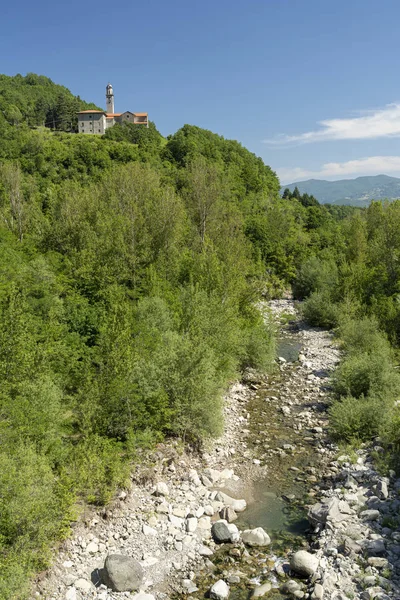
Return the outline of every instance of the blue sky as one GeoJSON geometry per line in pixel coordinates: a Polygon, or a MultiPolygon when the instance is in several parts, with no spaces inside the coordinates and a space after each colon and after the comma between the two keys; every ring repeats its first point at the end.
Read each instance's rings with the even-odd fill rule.
{"type": "Polygon", "coordinates": [[[110,81],[114,86],[116,110],[147,111],[163,135],[173,133],[185,123],[195,124],[239,141],[258,155],[278,173],[283,184],[307,178],[339,179],[379,173],[400,176],[400,4],[397,0],[207,0],[160,0],[107,2],[103,0],[87,3],[75,0],[64,2],[22,0],[18,3],[9,3],[2,15],[0,42],[1,72],[8,74],[34,72],[46,75],[85,99],[104,106],[105,85],[110,81]]]}

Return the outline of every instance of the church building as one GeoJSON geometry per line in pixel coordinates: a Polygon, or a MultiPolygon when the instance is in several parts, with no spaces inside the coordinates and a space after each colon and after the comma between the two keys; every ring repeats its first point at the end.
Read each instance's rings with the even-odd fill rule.
{"type": "Polygon", "coordinates": [[[78,112],[78,133],[103,135],[107,129],[117,123],[131,123],[143,125],[148,127],[148,113],[127,111],[122,113],[114,113],[114,93],[111,83],[106,86],[106,111],[92,110],[86,110],[78,112]]]}

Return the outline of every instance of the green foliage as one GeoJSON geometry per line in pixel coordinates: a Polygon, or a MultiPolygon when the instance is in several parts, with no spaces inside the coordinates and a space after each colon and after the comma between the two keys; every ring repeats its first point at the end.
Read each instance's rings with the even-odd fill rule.
{"type": "Polygon", "coordinates": [[[278,197],[279,181],[269,167],[239,144],[195,127],[186,126],[165,142],[152,123],[150,127],[115,126],[104,136],[73,135],[75,112],[85,105],[49,80],[33,75],[0,78],[0,432],[5,450],[0,455],[0,599],[25,599],[27,577],[47,565],[51,544],[64,536],[81,502],[108,503],[117,486],[125,485],[138,448],[153,444],[171,434],[195,444],[222,431],[222,393],[243,367],[269,369],[274,357],[273,330],[263,322],[256,307],[262,289],[281,289],[295,272],[312,239],[304,229],[306,208],[297,202],[288,209],[278,197]],[[49,119],[58,131],[38,127],[49,119]]]}
{"type": "Polygon", "coordinates": [[[312,293],[302,305],[302,312],[304,319],[312,325],[320,327],[333,328],[337,326],[339,321],[340,310],[337,304],[334,303],[326,292],[321,292],[317,291],[312,293]]]}
{"type": "Polygon", "coordinates": [[[354,439],[364,441],[368,441],[375,437],[380,433],[382,425],[385,421],[385,412],[387,408],[381,398],[372,396],[364,397],[345,396],[333,404],[329,411],[330,425],[336,437],[349,443],[354,439]]]}

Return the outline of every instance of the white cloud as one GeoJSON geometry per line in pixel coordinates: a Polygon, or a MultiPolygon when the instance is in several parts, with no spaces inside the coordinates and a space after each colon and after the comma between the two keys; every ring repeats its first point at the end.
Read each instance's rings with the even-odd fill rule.
{"type": "Polygon", "coordinates": [[[364,175],[371,175],[393,173],[400,175],[400,156],[372,156],[340,163],[333,162],[324,164],[317,170],[311,170],[299,167],[291,168],[278,168],[277,172],[281,182],[285,182],[289,183],[301,180],[313,178],[324,179],[339,179],[351,176],[352,177],[364,175]]]}
{"type": "Polygon", "coordinates": [[[264,140],[264,143],[275,145],[291,144],[298,143],[302,144],[321,141],[336,140],[373,139],[385,137],[400,137],[400,104],[395,103],[388,105],[381,109],[373,111],[366,111],[353,118],[337,119],[330,119],[319,122],[321,129],[296,135],[291,135],[281,134],[271,139],[264,140]]]}

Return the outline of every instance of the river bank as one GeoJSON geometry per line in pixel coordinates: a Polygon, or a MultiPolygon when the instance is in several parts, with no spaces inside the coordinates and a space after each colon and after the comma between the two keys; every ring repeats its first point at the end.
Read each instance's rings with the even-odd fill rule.
{"type": "Polygon", "coordinates": [[[339,353],[329,332],[304,326],[298,319],[292,300],[271,301],[268,308],[280,326],[277,368],[272,375],[263,377],[249,372],[244,381],[235,383],[225,398],[225,429],[223,437],[207,447],[201,454],[187,454],[179,442],[161,445],[133,475],[131,490],[122,493],[111,507],[100,511],[90,510],[74,530],[73,537],[63,545],[52,568],[37,584],[32,597],[56,600],[117,600],[131,593],[112,591],[102,583],[104,562],[108,555],[129,556],[139,565],[136,600],[148,600],[190,596],[199,600],[218,580],[229,586],[230,598],[239,599],[265,591],[268,598],[313,598],[317,599],[372,598],[374,593],[397,599],[396,576],[390,581],[388,575],[398,548],[394,523],[397,506],[395,481],[392,492],[374,470],[367,449],[360,450],[354,466],[347,456],[336,460],[337,448],[328,440],[326,410],[329,399],[329,376],[339,360],[339,353]],[[305,549],[315,557],[315,567],[309,579],[291,579],[290,556],[298,549],[305,549]],[[265,547],[243,544],[235,530],[242,531],[262,527],[272,542],[265,547]],[[231,523],[232,539],[227,543],[217,544],[214,523],[222,517],[231,523]],[[310,531],[307,509],[315,528],[310,531]],[[362,515],[364,507],[373,512],[362,515]]]}

